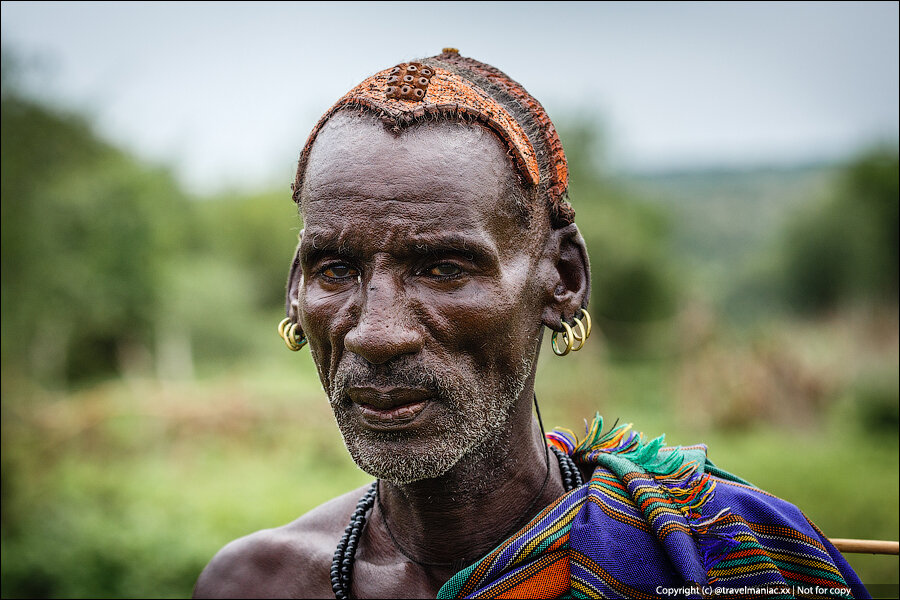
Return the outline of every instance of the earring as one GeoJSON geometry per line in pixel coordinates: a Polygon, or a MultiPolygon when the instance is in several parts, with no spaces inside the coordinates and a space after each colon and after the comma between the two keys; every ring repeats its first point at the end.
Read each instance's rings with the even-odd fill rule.
{"type": "Polygon", "coordinates": [[[574,321],[578,330],[575,334],[575,340],[580,343],[577,347],[573,347],[573,351],[579,351],[584,345],[591,332],[591,327],[592,325],[590,316],[586,309],[582,309],[582,317],[583,321],[577,317],[573,318],[574,321]]]}
{"type": "Polygon", "coordinates": [[[561,320],[561,324],[564,329],[563,332],[554,331],[551,340],[551,347],[555,354],[559,356],[565,356],[572,350],[574,341],[574,334],[572,328],[566,322],[561,320]],[[558,344],[557,339],[558,333],[563,333],[565,344],[565,350],[560,350],[558,344]]]}
{"type": "Polygon", "coordinates": [[[585,308],[582,308],[582,315],[584,320],[586,332],[585,335],[585,339],[590,336],[591,332],[592,325],[592,321],[590,316],[588,312],[585,308]]]}
{"type": "Polygon", "coordinates": [[[563,328],[562,332],[555,331],[552,336],[551,341],[551,346],[555,354],[559,356],[566,356],[569,352],[580,350],[584,345],[591,332],[592,324],[591,318],[586,309],[582,309],[582,318],[574,317],[575,329],[562,320],[560,321],[563,328]],[[564,336],[565,348],[560,349],[558,341],[558,337],[560,333],[564,336]],[[575,347],[575,342],[579,343],[575,347]]]}
{"type": "Polygon", "coordinates": [[[279,324],[277,328],[278,333],[285,343],[288,349],[294,351],[298,351],[307,344],[308,340],[300,328],[299,323],[291,323],[290,318],[284,318],[279,324]]]}
{"type": "Polygon", "coordinates": [[[574,341],[577,342],[577,346],[573,345],[572,351],[579,351],[584,345],[587,337],[585,327],[581,320],[577,318],[573,318],[575,325],[573,329],[574,341]]]}

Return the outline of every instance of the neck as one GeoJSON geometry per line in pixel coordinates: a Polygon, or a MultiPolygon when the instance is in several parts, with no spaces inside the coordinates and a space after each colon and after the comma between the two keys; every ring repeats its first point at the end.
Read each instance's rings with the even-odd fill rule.
{"type": "Polygon", "coordinates": [[[419,563],[458,567],[461,561],[469,564],[480,558],[521,527],[545,506],[564,492],[556,459],[548,460],[548,451],[539,426],[530,413],[534,387],[528,382],[499,438],[488,439],[465,456],[443,476],[400,485],[385,481],[380,482],[380,504],[375,510],[383,510],[383,518],[375,517],[372,522],[397,550],[419,563]]]}

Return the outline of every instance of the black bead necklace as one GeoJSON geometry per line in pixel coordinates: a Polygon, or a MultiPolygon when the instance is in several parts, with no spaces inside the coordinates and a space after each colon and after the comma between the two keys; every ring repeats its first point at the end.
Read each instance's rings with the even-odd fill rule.
{"type": "Polygon", "coordinates": [[[366,520],[366,514],[373,506],[377,490],[377,480],[371,486],[368,491],[359,501],[348,525],[335,551],[330,573],[332,586],[336,598],[341,600],[349,598],[350,581],[355,554],[361,532],[366,520]]]}
{"type": "Polygon", "coordinates": [[[573,459],[566,453],[554,446],[549,447],[556,456],[558,460],[566,493],[584,485],[583,477],[579,468],[573,459]]]}
{"type": "MultiPolygon", "coordinates": [[[[359,501],[349,523],[335,551],[330,573],[332,586],[335,596],[339,600],[349,599],[350,584],[355,556],[362,530],[366,522],[367,514],[375,502],[379,481],[375,481],[359,501]]],[[[572,458],[554,446],[548,446],[557,457],[565,491],[568,492],[583,485],[583,479],[579,469],[572,458]]],[[[394,539],[394,542],[403,554],[415,562],[419,562],[409,556],[394,539]]],[[[534,501],[527,512],[533,507],[534,501]]],[[[540,492],[535,500],[541,496],[540,492]]]]}

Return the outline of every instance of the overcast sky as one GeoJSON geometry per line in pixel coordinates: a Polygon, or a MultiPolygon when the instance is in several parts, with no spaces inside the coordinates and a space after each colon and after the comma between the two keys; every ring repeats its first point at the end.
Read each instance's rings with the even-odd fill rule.
{"type": "Polygon", "coordinates": [[[434,55],[447,45],[506,71],[544,104],[553,119],[577,110],[604,119],[609,158],[618,169],[644,170],[725,165],[775,165],[842,157],[878,140],[898,144],[898,3],[374,3],[113,3],[36,3],[2,2],[2,43],[36,66],[28,72],[27,86],[49,100],[88,113],[104,136],[150,159],[170,164],[191,190],[208,192],[223,186],[288,185],[300,147],[317,118],[344,92],[370,74],[411,58],[434,55]]]}

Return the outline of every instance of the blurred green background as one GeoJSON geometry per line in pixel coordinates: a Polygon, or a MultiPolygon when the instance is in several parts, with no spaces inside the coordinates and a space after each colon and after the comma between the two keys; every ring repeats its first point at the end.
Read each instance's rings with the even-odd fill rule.
{"type": "MultiPolygon", "coordinates": [[[[371,479],[348,459],[307,352],[289,353],[274,331],[283,314],[284,281],[300,223],[287,188],[199,197],[186,193],[168,170],[146,164],[100,138],[87,117],[42,104],[18,90],[4,55],[2,102],[2,543],[2,597],[187,597],[200,570],[219,548],[233,538],[288,522],[321,502],[371,479]]],[[[597,156],[605,156],[599,120],[576,111],[555,116],[570,160],[572,202],[592,257],[595,334],[582,353],[561,359],[542,351],[537,388],[546,425],[576,428],[597,410],[653,436],[666,432],[669,444],[708,443],[715,463],[798,505],[829,536],[898,540],[898,148],[876,146],[844,162],[769,169],[694,171],[615,178],[597,156]]],[[[849,559],[867,584],[898,584],[897,557],[850,555],[849,559]]]]}

